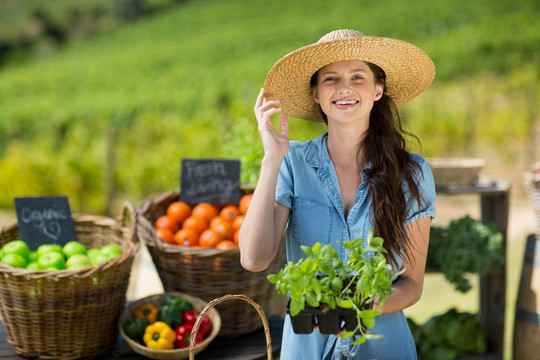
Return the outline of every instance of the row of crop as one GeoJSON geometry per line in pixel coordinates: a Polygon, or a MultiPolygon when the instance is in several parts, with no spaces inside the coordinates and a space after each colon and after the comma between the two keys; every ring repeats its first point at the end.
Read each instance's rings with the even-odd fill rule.
{"type": "MultiPolygon", "coordinates": [[[[424,48],[436,62],[438,74],[432,87],[418,99],[401,108],[410,130],[422,139],[423,155],[472,154],[479,147],[504,147],[515,150],[515,143],[527,141],[533,132],[539,85],[537,65],[538,22],[531,22],[531,15],[539,12],[534,2],[524,0],[511,8],[506,0],[488,8],[485,1],[455,5],[448,3],[425,6],[434,15],[412,21],[417,4],[407,6],[396,0],[386,0],[376,6],[347,0],[347,6],[358,13],[358,19],[345,21],[335,6],[315,6],[308,0],[290,3],[285,12],[280,1],[264,4],[265,11],[260,11],[263,1],[224,2],[208,0],[186,3],[181,10],[150,18],[109,34],[73,44],[51,58],[7,68],[1,71],[0,92],[0,186],[0,207],[11,207],[12,196],[51,193],[68,193],[76,209],[101,212],[107,209],[111,198],[126,197],[135,200],[177,185],[180,158],[193,157],[230,157],[242,159],[243,181],[255,183],[262,152],[252,111],[255,98],[271,65],[282,55],[332,28],[345,27],[357,28],[369,34],[382,34],[406,39],[424,48]],[[492,26],[496,14],[511,19],[509,33],[492,26]],[[380,5],[394,9],[388,15],[391,21],[380,21],[374,15],[380,5]],[[509,56],[516,56],[514,66],[509,66],[509,56]],[[522,20],[522,28],[516,28],[517,20],[522,20]]],[[[324,131],[324,126],[291,119],[291,139],[306,140],[324,131]]]]}

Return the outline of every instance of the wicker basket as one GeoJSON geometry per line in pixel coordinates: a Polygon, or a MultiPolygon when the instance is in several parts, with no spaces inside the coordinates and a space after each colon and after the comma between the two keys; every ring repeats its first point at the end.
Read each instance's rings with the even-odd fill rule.
{"type": "MultiPolygon", "coordinates": [[[[135,224],[136,218],[131,203],[125,203],[118,220],[105,217],[77,214],[72,214],[77,240],[88,247],[100,247],[106,244],[117,244],[123,251],[122,255],[95,266],[88,266],[79,270],[37,271],[11,267],[0,263],[0,316],[8,334],[8,341],[19,355],[42,359],[75,359],[92,358],[105,353],[111,349],[118,340],[117,320],[125,304],[125,300],[133,259],[139,247],[135,224]],[[130,211],[131,229],[124,223],[128,211],[130,211]]],[[[16,221],[0,230],[0,246],[19,237],[18,227],[16,221]]]]}
{"type": "MultiPolygon", "coordinates": [[[[131,318],[134,311],[140,306],[144,304],[152,304],[159,308],[164,302],[167,295],[173,295],[184,299],[188,301],[194,306],[194,310],[201,312],[204,310],[207,303],[201,299],[190,295],[178,292],[168,292],[166,293],[151,295],[138,300],[128,305],[121,314],[118,323],[118,327],[121,334],[133,351],[144,356],[152,359],[165,360],[179,360],[188,358],[190,349],[186,348],[167,350],[159,350],[151,349],[138,342],[131,339],[126,335],[123,329],[124,322],[131,318]]],[[[212,320],[212,332],[201,343],[191,347],[191,351],[196,354],[204,350],[209,345],[219,332],[221,327],[221,319],[216,309],[210,309],[206,315],[212,320]]]]}
{"type": "Polygon", "coordinates": [[[433,175],[436,187],[473,186],[477,181],[479,177],[479,170],[485,166],[485,160],[474,158],[433,158],[427,160],[432,170],[433,175]]]}
{"type": "MultiPolygon", "coordinates": [[[[240,265],[240,256],[238,248],[233,248],[228,250],[208,249],[195,249],[187,247],[167,244],[157,237],[153,225],[156,219],[166,213],[167,206],[179,199],[180,189],[175,189],[168,192],[143,204],[138,212],[137,233],[141,241],[146,244],[162,283],[165,291],[177,291],[200,297],[207,301],[229,294],[244,294],[255,301],[268,313],[271,309],[271,301],[276,289],[266,278],[269,274],[278,272],[285,262],[284,238],[272,264],[264,271],[256,273],[247,271],[240,265]]],[[[229,302],[218,306],[218,310],[222,320],[222,328],[219,335],[226,337],[236,337],[259,329],[261,325],[255,310],[239,302],[229,302]]],[[[247,193],[251,189],[242,189],[247,193]]]]}

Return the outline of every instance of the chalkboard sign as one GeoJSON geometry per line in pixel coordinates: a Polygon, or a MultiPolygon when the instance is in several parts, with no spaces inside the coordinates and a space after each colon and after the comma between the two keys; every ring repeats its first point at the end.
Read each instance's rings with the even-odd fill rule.
{"type": "Polygon", "coordinates": [[[70,210],[68,199],[64,196],[49,196],[47,197],[15,197],[14,201],[18,224],[20,238],[27,243],[30,249],[35,250],[42,244],[57,244],[62,246],[72,240],[76,240],[76,236],[70,210]]]}
{"type": "Polygon", "coordinates": [[[240,160],[195,159],[184,159],[181,163],[181,183],[180,200],[190,204],[196,204],[202,202],[206,202],[214,204],[229,204],[238,203],[240,198],[240,160]]]}

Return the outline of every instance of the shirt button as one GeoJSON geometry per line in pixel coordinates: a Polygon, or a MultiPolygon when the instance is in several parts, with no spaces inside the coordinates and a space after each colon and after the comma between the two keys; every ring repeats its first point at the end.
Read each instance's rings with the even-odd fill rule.
{"type": "Polygon", "coordinates": [[[360,195],[363,195],[364,191],[362,189],[360,192],[360,195]]]}

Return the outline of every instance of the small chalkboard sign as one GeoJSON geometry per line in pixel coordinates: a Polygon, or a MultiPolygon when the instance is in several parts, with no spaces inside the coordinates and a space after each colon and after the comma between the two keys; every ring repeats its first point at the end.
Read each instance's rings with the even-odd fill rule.
{"type": "Polygon", "coordinates": [[[238,203],[240,198],[240,160],[202,159],[183,159],[181,162],[181,183],[180,200],[190,204],[196,204],[202,202],[206,202],[214,204],[229,204],[238,203]]]}
{"type": "Polygon", "coordinates": [[[62,246],[69,241],[76,240],[76,236],[69,205],[67,197],[63,196],[46,196],[42,197],[16,197],[14,200],[20,238],[27,243],[30,249],[35,250],[42,244],[57,244],[62,246]]]}

